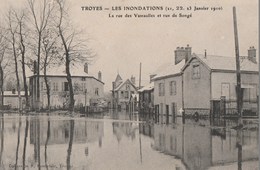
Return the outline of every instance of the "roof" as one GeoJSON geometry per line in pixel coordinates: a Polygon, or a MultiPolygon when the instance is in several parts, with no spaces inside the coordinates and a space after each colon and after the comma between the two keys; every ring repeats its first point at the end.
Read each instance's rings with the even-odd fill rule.
{"type": "Polygon", "coordinates": [[[181,73],[181,70],[185,64],[185,60],[182,60],[181,62],[175,65],[174,63],[168,63],[167,67],[166,65],[164,65],[164,69],[163,69],[156,74],[157,75],[152,78],[154,80],[159,79],[164,77],[176,75],[181,73]]]}
{"type": "MultiPolygon", "coordinates": [[[[90,77],[95,79],[103,83],[103,82],[99,80],[95,77],[93,75],[89,74],[84,71],[84,64],[75,64],[70,66],[70,70],[71,76],[76,77],[90,77]]],[[[59,66],[55,66],[49,67],[48,66],[46,75],[49,76],[66,76],[66,74],[65,65],[61,65],[59,66]]],[[[27,72],[28,77],[34,76],[33,75],[33,74],[30,70],[29,75],[27,72]]],[[[44,75],[43,70],[43,68],[40,72],[40,75],[44,75]]]]}
{"type": "MultiPolygon", "coordinates": [[[[218,56],[214,55],[207,55],[205,58],[205,55],[201,54],[193,54],[193,56],[187,63],[183,68],[183,70],[184,70],[190,61],[196,57],[210,69],[213,70],[221,70],[232,71],[236,71],[236,61],[235,57],[218,56]]],[[[258,64],[251,61],[244,57],[245,58],[240,58],[240,67],[241,71],[247,71],[258,72],[258,64]]]]}
{"type": "Polygon", "coordinates": [[[118,74],[115,80],[115,82],[120,81],[122,81],[122,79],[120,75],[118,74]]]}
{"type": "Polygon", "coordinates": [[[135,85],[128,79],[122,83],[117,87],[114,89],[114,91],[118,91],[126,82],[128,82],[136,89],[135,85]]]}
{"type": "Polygon", "coordinates": [[[138,92],[149,91],[154,89],[154,82],[151,82],[151,83],[138,90],[138,92]]]}

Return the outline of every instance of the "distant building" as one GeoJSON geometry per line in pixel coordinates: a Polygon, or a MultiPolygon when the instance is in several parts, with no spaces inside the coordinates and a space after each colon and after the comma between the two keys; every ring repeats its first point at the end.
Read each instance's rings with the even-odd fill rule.
{"type": "Polygon", "coordinates": [[[139,98],[139,104],[141,113],[153,113],[154,107],[154,82],[151,82],[151,83],[138,90],[139,98]]]}
{"type": "MultiPolygon", "coordinates": [[[[3,94],[4,100],[3,99],[4,109],[17,109],[19,108],[19,104],[18,91],[16,91],[15,89],[11,91],[4,91],[4,96],[3,94]]],[[[25,93],[24,91],[20,91],[21,101],[21,106],[22,108],[25,107],[25,93]]]]}
{"type": "Polygon", "coordinates": [[[127,109],[131,112],[135,112],[138,111],[139,107],[139,94],[131,94],[129,101],[129,109],[127,109]]]}
{"type": "Polygon", "coordinates": [[[129,105],[129,101],[132,94],[137,94],[137,89],[135,86],[135,78],[132,76],[130,80],[128,79],[124,81],[122,79],[120,75],[118,74],[114,82],[112,82],[112,98],[113,108],[126,109],[128,109],[129,105]]]}
{"type": "MultiPolygon", "coordinates": [[[[88,73],[88,66],[86,63],[84,66],[78,65],[71,68],[71,76],[74,92],[75,106],[88,106],[99,99],[104,98],[104,84],[102,81],[101,72],[98,73],[98,78],[93,76],[88,73]]],[[[60,66],[58,67],[54,67],[47,69],[47,77],[50,89],[50,100],[51,100],[50,104],[51,108],[67,108],[69,100],[69,89],[64,66],[60,66]]],[[[41,108],[47,108],[47,100],[46,87],[44,79],[44,76],[41,72],[40,77],[40,93],[39,102],[41,108]]],[[[29,80],[30,100],[31,106],[34,108],[36,101],[37,103],[36,90],[36,81],[37,75],[35,74],[31,76],[30,75],[29,80]]]]}

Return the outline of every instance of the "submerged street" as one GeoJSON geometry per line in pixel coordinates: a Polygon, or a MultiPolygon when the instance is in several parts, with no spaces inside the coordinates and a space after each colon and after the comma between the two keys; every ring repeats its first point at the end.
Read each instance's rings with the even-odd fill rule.
{"type": "Polygon", "coordinates": [[[182,118],[178,117],[174,123],[166,124],[155,123],[152,119],[140,117],[123,112],[110,112],[105,113],[85,116],[76,116],[54,115],[50,116],[44,115],[40,115],[20,116],[16,114],[5,114],[0,117],[0,169],[62,169],[103,170],[111,169],[134,170],[142,170],[146,169],[153,170],[164,169],[162,170],[174,169],[178,170],[231,169],[236,169],[251,170],[258,169],[258,120],[250,119],[241,120],[244,126],[237,126],[237,120],[228,120],[220,119],[211,121],[206,119],[200,120],[186,119],[184,125],[182,118]]]}

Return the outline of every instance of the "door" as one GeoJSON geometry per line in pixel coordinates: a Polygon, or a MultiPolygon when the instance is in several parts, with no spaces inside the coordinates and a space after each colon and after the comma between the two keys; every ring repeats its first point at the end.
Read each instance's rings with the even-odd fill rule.
{"type": "Polygon", "coordinates": [[[212,108],[213,112],[213,117],[219,117],[220,115],[220,101],[214,100],[216,101],[212,101],[213,103],[213,110],[212,108]]]}

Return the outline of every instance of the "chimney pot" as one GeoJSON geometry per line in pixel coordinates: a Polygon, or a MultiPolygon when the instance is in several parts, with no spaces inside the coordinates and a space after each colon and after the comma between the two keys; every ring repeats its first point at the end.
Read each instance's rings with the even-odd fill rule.
{"type": "Polygon", "coordinates": [[[102,74],[100,70],[98,73],[98,80],[102,81],[102,74]]]}

